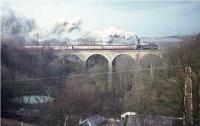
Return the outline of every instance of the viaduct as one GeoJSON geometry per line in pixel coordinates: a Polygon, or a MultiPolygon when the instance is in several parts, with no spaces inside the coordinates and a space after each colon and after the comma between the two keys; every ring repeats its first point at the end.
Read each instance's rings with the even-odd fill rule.
{"type": "MultiPolygon", "coordinates": [[[[99,56],[99,55],[105,59],[106,61],[107,59],[108,67],[108,72],[111,73],[113,70],[113,62],[117,57],[125,55],[131,57],[135,63],[140,63],[140,61],[146,57],[151,56],[162,58],[162,56],[163,52],[160,50],[145,50],[127,49],[129,50],[123,49],[118,49],[114,48],[110,49],[89,49],[91,48],[85,49],[73,49],[65,48],[65,46],[46,46],[48,47],[40,46],[25,46],[25,48],[43,48],[44,50],[51,49],[55,50],[60,59],[63,59],[64,57],[71,56],[77,57],[78,59],[82,61],[82,72],[83,72],[87,71],[87,64],[88,60],[92,57],[99,56]]],[[[111,84],[112,86],[112,75],[113,74],[108,74],[108,84],[111,84]]]]}

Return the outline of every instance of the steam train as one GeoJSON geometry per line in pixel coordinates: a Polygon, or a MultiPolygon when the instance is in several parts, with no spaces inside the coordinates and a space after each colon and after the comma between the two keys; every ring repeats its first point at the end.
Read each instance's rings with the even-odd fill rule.
{"type": "Polygon", "coordinates": [[[55,45],[51,46],[46,46],[48,45],[42,46],[25,46],[25,48],[46,48],[44,49],[52,48],[57,50],[61,49],[68,50],[158,50],[158,45],[157,45],[154,43],[144,43],[144,42],[139,44],[125,45],[69,45],[53,46],[55,45]]]}

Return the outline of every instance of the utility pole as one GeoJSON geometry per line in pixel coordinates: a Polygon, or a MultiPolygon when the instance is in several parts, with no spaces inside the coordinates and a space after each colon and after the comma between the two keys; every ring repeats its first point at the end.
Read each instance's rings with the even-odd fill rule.
{"type": "Polygon", "coordinates": [[[185,112],[185,116],[184,114],[185,118],[185,124],[188,126],[192,126],[193,122],[193,110],[192,95],[192,81],[190,77],[191,77],[191,68],[189,67],[185,67],[185,87],[184,85],[185,89],[184,91],[185,93],[184,98],[185,112]]]}

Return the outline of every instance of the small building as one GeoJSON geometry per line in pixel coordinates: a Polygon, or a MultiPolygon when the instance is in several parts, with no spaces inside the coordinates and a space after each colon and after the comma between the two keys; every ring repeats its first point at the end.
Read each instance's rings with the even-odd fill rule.
{"type": "Polygon", "coordinates": [[[104,117],[99,115],[95,115],[95,116],[88,118],[80,123],[79,126],[113,126],[111,122],[109,121],[104,117]]]}

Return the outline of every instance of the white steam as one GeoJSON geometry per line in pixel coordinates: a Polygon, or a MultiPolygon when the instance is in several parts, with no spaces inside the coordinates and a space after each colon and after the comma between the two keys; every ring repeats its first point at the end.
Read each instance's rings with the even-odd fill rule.
{"type": "Polygon", "coordinates": [[[129,32],[122,30],[112,27],[109,27],[103,30],[98,30],[94,32],[94,35],[99,39],[105,43],[111,41],[113,39],[121,39],[133,41],[136,39],[137,34],[132,32],[129,32]]]}
{"type": "Polygon", "coordinates": [[[53,23],[48,25],[47,26],[43,28],[38,25],[36,25],[34,21],[17,16],[11,9],[5,7],[5,8],[1,9],[5,11],[2,12],[1,27],[1,38],[12,38],[18,41],[31,42],[31,41],[40,42],[45,42],[49,41],[54,42],[62,42],[71,41],[70,37],[71,37],[73,33],[75,33],[79,35],[77,39],[78,40],[86,42],[88,41],[92,44],[101,44],[116,43],[115,39],[127,40],[133,42],[134,42],[137,37],[136,33],[130,32],[126,32],[128,31],[118,29],[113,27],[109,27],[103,30],[92,30],[86,25],[83,22],[80,18],[76,18],[64,19],[59,18],[58,20],[54,19],[53,23]]]}

